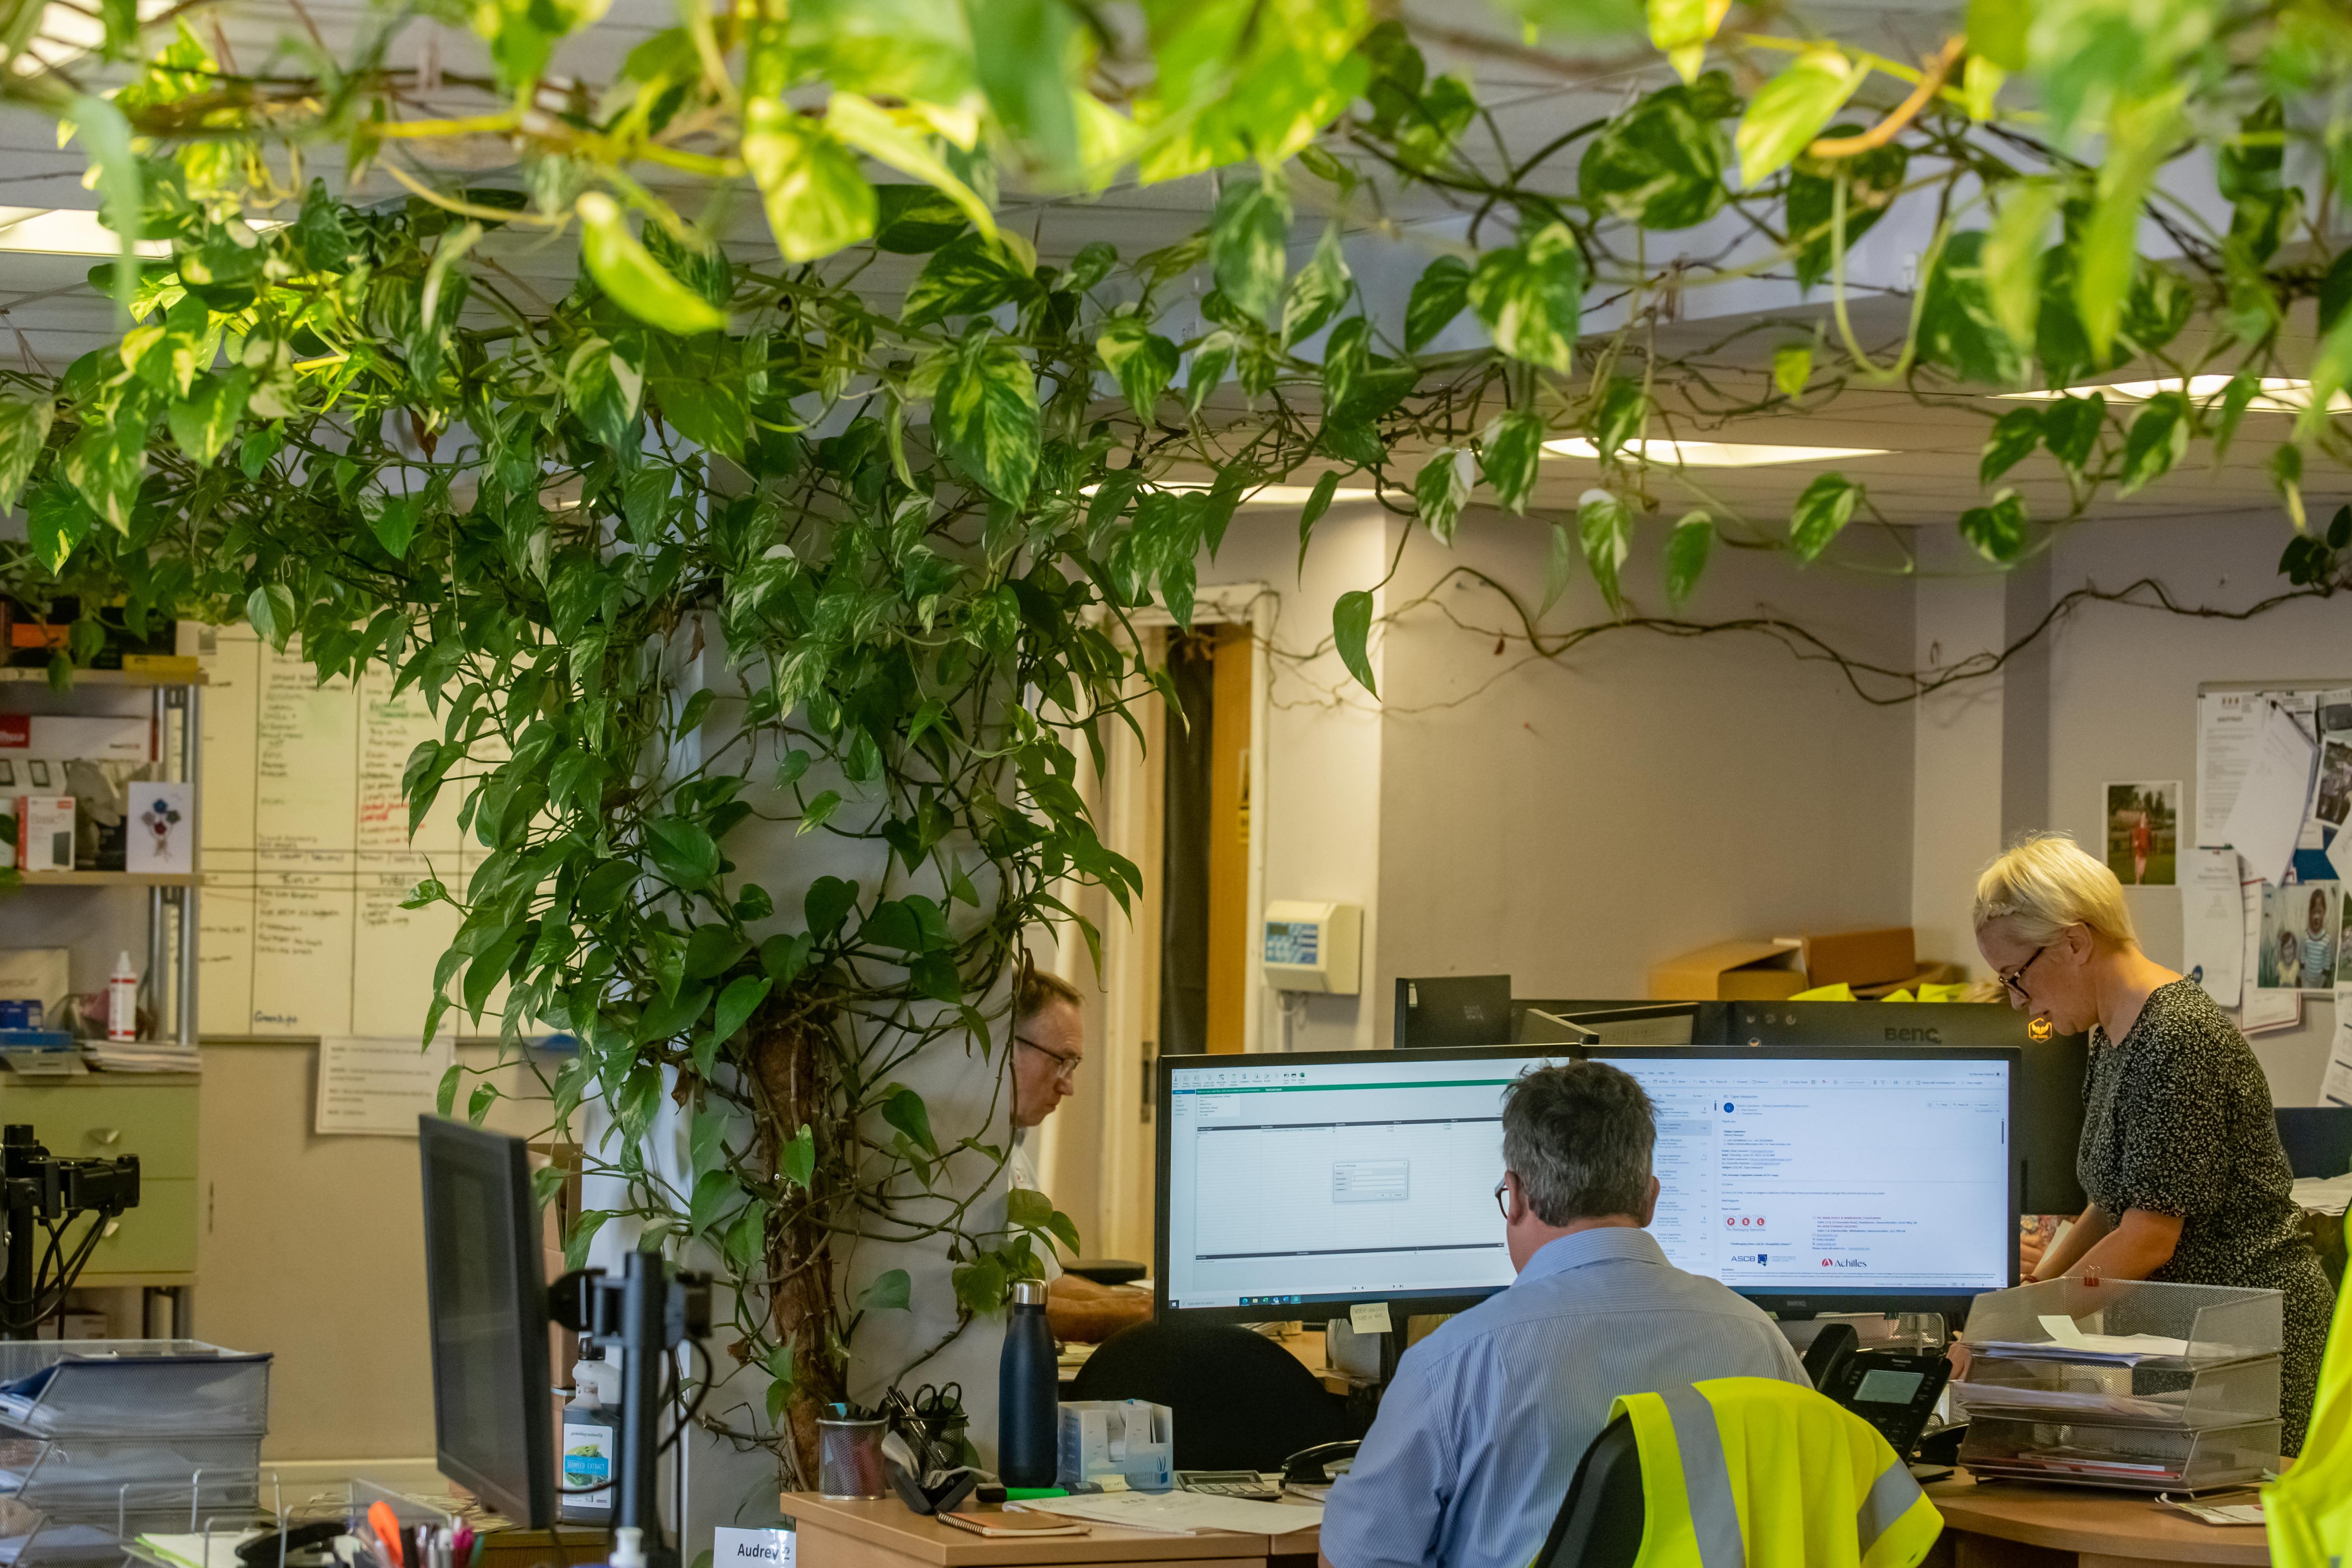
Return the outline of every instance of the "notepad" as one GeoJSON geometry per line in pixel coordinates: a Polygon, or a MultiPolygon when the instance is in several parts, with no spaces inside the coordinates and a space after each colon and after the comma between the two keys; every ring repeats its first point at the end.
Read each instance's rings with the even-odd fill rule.
{"type": "Polygon", "coordinates": [[[1285,1534],[1318,1526],[1324,1510],[1318,1505],[1261,1502],[1180,1490],[1161,1493],[1137,1492],[1026,1500],[1016,1505],[1022,1509],[1125,1528],[1165,1533],[1192,1534],[1213,1530],[1264,1535],[1285,1534]]]}

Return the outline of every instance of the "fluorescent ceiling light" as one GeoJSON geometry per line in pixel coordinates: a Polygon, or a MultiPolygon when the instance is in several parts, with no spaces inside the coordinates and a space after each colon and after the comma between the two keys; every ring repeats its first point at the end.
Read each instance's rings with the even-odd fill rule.
{"type": "MultiPolygon", "coordinates": [[[[121,237],[101,225],[97,213],[79,210],[0,206],[0,251],[73,256],[116,257],[121,252],[121,237]]],[[[170,255],[168,241],[142,241],[136,249],[143,257],[163,258],[170,255]]]]}
{"type": "MultiPolygon", "coordinates": [[[[1303,505],[1314,495],[1314,487],[1280,484],[1264,486],[1242,497],[1239,505],[1303,505]]],[[[1378,492],[1372,489],[1342,487],[1333,490],[1331,503],[1376,500],[1378,492]]],[[[1171,481],[1143,488],[1174,493],[1205,492],[1212,488],[1211,483],[1195,481],[1171,481]]],[[[1099,487],[1091,485],[1083,488],[1082,494],[1092,496],[1099,487]]]]}
{"type": "MultiPolygon", "coordinates": [[[[1744,468],[1885,455],[1889,449],[1713,442],[1701,440],[1639,439],[1626,442],[1624,449],[1652,462],[1672,467],[1744,468]]],[[[1590,459],[1598,458],[1598,449],[1590,439],[1577,437],[1544,442],[1544,449],[1557,456],[1590,459]]]]}
{"type": "MultiPolygon", "coordinates": [[[[2234,378],[2220,374],[2204,374],[2186,378],[2157,379],[2069,387],[2061,391],[2037,391],[1996,395],[2001,400],[2053,401],[2063,396],[2084,397],[2095,393],[2124,402],[2144,402],[2163,392],[2185,392],[2191,400],[2201,405],[2218,403],[2234,378]]],[[[2267,377],[2258,379],[2258,390],[2246,405],[2251,412],[2297,413],[2309,404],[2310,382],[2303,379],[2267,377]]],[[[2330,403],[2330,412],[2352,412],[2352,398],[2339,393],[2330,403]]]]}

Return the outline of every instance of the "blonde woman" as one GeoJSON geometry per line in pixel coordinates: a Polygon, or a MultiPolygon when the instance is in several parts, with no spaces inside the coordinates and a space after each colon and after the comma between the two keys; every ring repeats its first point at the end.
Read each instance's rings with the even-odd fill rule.
{"type": "Polygon", "coordinates": [[[2033,1268],[2036,1279],[2094,1271],[2102,1277],[2280,1289],[2284,1294],[2284,1453],[2298,1453],[2309,1418],[2333,1300],[2325,1273],[2296,1226],[2290,1175],[2263,1072],[2233,1022],[2200,987],[2140,952],[2116,875],[2063,836],[2030,837],[1994,861],[1979,879],[1973,917],[1979,948],[2014,1005],[2065,1035],[2088,1030],[2091,1044],[2077,1172],[2090,1205],[2033,1268]]]}

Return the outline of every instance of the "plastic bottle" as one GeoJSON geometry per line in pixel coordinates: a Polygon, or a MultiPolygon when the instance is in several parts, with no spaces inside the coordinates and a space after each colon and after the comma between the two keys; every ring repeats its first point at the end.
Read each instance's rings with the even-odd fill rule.
{"type": "Polygon", "coordinates": [[[998,1471],[1005,1486],[1014,1488],[1045,1488],[1053,1486],[1057,1469],[1058,1412],[1056,1352],[1046,1320],[1046,1284],[1039,1279],[1015,1282],[1000,1364],[998,1471]]]}
{"type": "MultiPolygon", "coordinates": [[[[558,1460],[558,1487],[568,1489],[595,1486],[615,1480],[619,1417],[618,1408],[605,1398],[614,1370],[602,1360],[583,1359],[572,1367],[574,1397],[563,1407],[558,1460]]],[[[600,1522],[611,1520],[616,1489],[609,1486],[604,1490],[558,1497],[560,1519],[600,1522]]]]}
{"type": "Polygon", "coordinates": [[[127,950],[121,952],[108,983],[107,1038],[113,1041],[134,1041],[138,1038],[137,1014],[140,976],[127,950]]]}

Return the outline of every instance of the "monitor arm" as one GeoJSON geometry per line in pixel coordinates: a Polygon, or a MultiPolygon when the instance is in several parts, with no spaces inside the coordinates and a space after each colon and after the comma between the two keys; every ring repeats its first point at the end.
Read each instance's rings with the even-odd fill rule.
{"type": "Polygon", "coordinates": [[[110,1220],[140,1203],[140,1163],[136,1156],[93,1159],[56,1158],[37,1142],[32,1125],[14,1124],[0,1128],[0,1224],[5,1224],[5,1282],[0,1282],[0,1333],[10,1339],[32,1338],[42,1322],[59,1310],[110,1220]],[[65,1228],[87,1214],[99,1219],[68,1256],[62,1243],[65,1228]],[[47,1259],[36,1269],[37,1229],[48,1228],[56,1271],[52,1277],[47,1259]]]}
{"type": "Polygon", "coordinates": [[[657,1496],[660,1411],[665,1401],[662,1374],[672,1352],[681,1344],[709,1336],[710,1297],[709,1276],[669,1270],[657,1252],[631,1251],[618,1280],[599,1269],[574,1270],[558,1279],[549,1289],[549,1316],[556,1324],[581,1335],[593,1348],[621,1352],[622,1411],[610,1568],[676,1568],[677,1556],[661,1529],[657,1496]]]}

